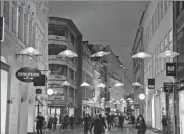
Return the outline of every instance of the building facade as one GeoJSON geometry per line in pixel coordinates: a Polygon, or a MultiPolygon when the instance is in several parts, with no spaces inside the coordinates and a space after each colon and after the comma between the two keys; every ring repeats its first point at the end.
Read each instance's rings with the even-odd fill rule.
{"type": "Polygon", "coordinates": [[[107,84],[108,88],[107,91],[109,95],[109,97],[108,101],[113,99],[114,101],[111,103],[109,103],[109,107],[110,107],[112,112],[117,111],[121,112],[122,111],[124,110],[125,105],[121,100],[123,97],[124,99],[125,91],[124,86],[114,86],[118,83],[124,84],[125,74],[123,69],[122,66],[123,65],[119,59],[119,56],[116,56],[110,47],[110,46],[107,45],[104,50],[106,51],[104,52],[110,52],[110,54],[106,56],[105,55],[105,60],[107,64],[106,66],[108,71],[107,74],[107,84]]]}
{"type": "MultiPolygon", "coordinates": [[[[144,60],[137,58],[135,59],[133,59],[133,67],[134,79],[135,77],[134,81],[140,83],[142,85],[144,85],[144,75],[141,74],[144,74],[144,60]]],[[[144,17],[144,13],[143,11],[141,19],[139,24],[140,26],[137,30],[136,36],[134,40],[134,43],[132,49],[132,53],[133,55],[137,53],[142,52],[144,51],[143,42],[143,27],[141,27],[142,19],[144,17]]],[[[138,97],[140,93],[145,93],[144,88],[140,87],[134,87],[134,96],[135,94],[134,100],[134,104],[138,104],[138,108],[135,108],[134,115],[135,113],[135,117],[136,117],[140,114],[145,115],[144,111],[145,105],[144,101],[141,101],[138,97]]]]}
{"type": "MultiPolygon", "coordinates": [[[[74,110],[77,106],[76,98],[77,99],[78,98],[77,94],[78,84],[77,86],[77,81],[81,76],[77,73],[78,65],[78,59],[81,56],[77,53],[81,53],[77,51],[80,44],[81,43],[82,35],[75,25],[72,21],[72,20],[62,18],[54,17],[49,17],[49,23],[48,27],[49,29],[48,36],[49,34],[48,47],[48,52],[49,68],[50,74],[48,80],[48,86],[54,90],[54,94],[50,96],[49,95],[49,100],[50,114],[64,114],[73,115],[75,110],[74,110]],[[62,56],[58,56],[59,53],[66,50],[70,50],[78,54],[79,56],[79,57],[77,58],[70,58],[62,56]],[[52,110],[53,108],[57,110],[52,110]],[[79,39],[80,37],[80,41],[78,41],[79,39]]],[[[82,67],[82,65],[79,66],[82,67]]]]}
{"type": "Polygon", "coordinates": [[[4,77],[1,80],[1,106],[3,106],[1,111],[1,115],[3,122],[1,122],[1,134],[24,134],[26,133],[33,134],[35,130],[35,118],[37,115],[37,111],[38,109],[36,105],[38,104],[42,105],[39,110],[45,117],[46,113],[46,108],[44,96],[45,95],[46,87],[40,87],[42,90],[42,95],[37,96],[35,92],[36,88],[33,85],[33,83],[28,83],[22,82],[17,79],[15,75],[18,69],[25,67],[30,67],[36,68],[40,70],[48,70],[47,60],[48,46],[47,42],[48,38],[48,13],[47,2],[23,1],[15,0],[17,1],[0,1],[0,15],[4,16],[5,24],[5,33],[4,40],[1,44],[1,78],[4,77]],[[22,55],[17,56],[22,50],[29,47],[33,47],[41,52],[42,56],[37,57],[33,57],[22,55]]]}
{"type": "Polygon", "coordinates": [[[173,132],[174,130],[174,113],[173,94],[166,94],[163,90],[163,82],[174,82],[174,78],[166,76],[166,62],[173,62],[173,58],[157,58],[159,54],[167,50],[173,50],[173,3],[170,1],[151,1],[146,4],[146,7],[144,16],[142,21],[143,33],[143,37],[144,51],[152,55],[152,57],[144,60],[144,83],[145,93],[148,99],[146,99],[145,103],[146,107],[145,110],[146,116],[145,114],[147,124],[152,126],[153,128],[162,129],[161,118],[162,120],[162,115],[167,115],[167,116],[170,120],[169,119],[170,131],[173,132]],[[148,89],[148,84],[147,82],[149,78],[154,78],[155,80],[155,88],[154,90],[148,89]]]}
{"type": "Polygon", "coordinates": [[[175,105],[175,113],[176,121],[175,132],[176,134],[180,134],[184,133],[184,106],[183,108],[184,100],[184,62],[184,45],[183,47],[184,41],[184,2],[182,1],[174,1],[173,3],[174,8],[173,17],[174,22],[173,29],[173,35],[174,51],[178,52],[180,55],[176,58],[175,59],[177,67],[176,79],[176,83],[180,84],[179,85],[179,88],[175,89],[175,100],[176,98],[175,105]]]}

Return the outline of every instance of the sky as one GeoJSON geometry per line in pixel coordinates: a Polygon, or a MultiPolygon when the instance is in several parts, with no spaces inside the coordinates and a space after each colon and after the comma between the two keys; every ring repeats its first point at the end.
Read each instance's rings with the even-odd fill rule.
{"type": "MultiPolygon", "coordinates": [[[[127,70],[127,75],[132,82],[134,82],[133,71],[133,65],[131,55],[130,55],[138,26],[141,18],[141,16],[145,6],[144,2],[138,1],[54,1],[50,2],[49,1],[50,16],[55,16],[65,18],[72,19],[75,24],[83,35],[83,40],[89,41],[89,43],[96,44],[110,45],[114,53],[119,57],[121,62],[126,66],[127,70]]],[[[129,83],[127,79],[125,82],[125,90],[128,92],[132,92],[132,88],[131,83],[129,83]]]]}

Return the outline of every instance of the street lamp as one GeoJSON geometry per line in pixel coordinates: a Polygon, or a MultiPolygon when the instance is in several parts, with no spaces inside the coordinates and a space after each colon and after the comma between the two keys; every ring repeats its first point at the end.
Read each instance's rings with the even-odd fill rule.
{"type": "Polygon", "coordinates": [[[48,95],[52,95],[54,93],[53,89],[48,89],[47,92],[48,95]]]}
{"type": "Polygon", "coordinates": [[[96,86],[100,88],[105,88],[107,86],[103,83],[101,83],[96,86]]]}
{"type": "Polygon", "coordinates": [[[131,56],[133,57],[131,58],[139,58],[143,59],[153,57],[149,54],[144,52],[140,52],[131,56]]]}
{"type": "Polygon", "coordinates": [[[85,82],[84,82],[79,86],[84,87],[90,87],[91,85],[85,82]]]}
{"type": "Polygon", "coordinates": [[[140,100],[144,100],[146,96],[144,95],[146,94],[141,93],[140,95],[139,93],[139,98],[140,100]]]}
{"type": "Polygon", "coordinates": [[[66,50],[61,52],[57,55],[60,56],[71,58],[78,57],[78,55],[74,52],[73,52],[70,50],[66,50]]]}

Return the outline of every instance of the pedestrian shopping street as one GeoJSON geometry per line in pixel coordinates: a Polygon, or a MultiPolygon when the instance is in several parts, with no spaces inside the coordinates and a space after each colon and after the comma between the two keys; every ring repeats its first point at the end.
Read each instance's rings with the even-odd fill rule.
{"type": "MultiPolygon", "coordinates": [[[[135,134],[137,133],[136,129],[133,129],[131,124],[124,124],[124,127],[122,131],[120,130],[116,130],[115,128],[110,131],[109,131],[105,134],[135,134]]],[[[79,129],[79,127],[72,131],[70,130],[62,131],[59,127],[59,125],[55,131],[45,131],[45,133],[43,134],[84,134],[84,130],[81,126],[79,129]]],[[[148,129],[146,133],[147,134],[162,134],[160,133],[156,133],[154,132],[150,129],[148,129]]]]}
{"type": "Polygon", "coordinates": [[[154,134],[163,132],[163,134],[184,134],[184,1],[159,0],[145,1],[132,1],[128,0],[118,1],[114,0],[108,1],[90,1],[86,0],[82,1],[58,0],[0,0],[0,40],[1,60],[0,64],[1,74],[0,90],[1,106],[1,134],[86,134],[91,127],[94,126],[94,134],[103,134],[107,125],[109,129],[112,127],[124,127],[122,131],[113,128],[107,134],[154,134]],[[136,129],[132,128],[131,124],[136,125],[136,129]],[[67,130],[69,128],[74,131],[67,130]],[[59,128],[59,123],[62,128],[59,128]]]}

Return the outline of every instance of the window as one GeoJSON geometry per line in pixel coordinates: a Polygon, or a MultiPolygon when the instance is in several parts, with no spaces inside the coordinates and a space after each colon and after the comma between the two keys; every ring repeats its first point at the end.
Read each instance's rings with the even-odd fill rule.
{"type": "Polygon", "coordinates": [[[161,12],[160,10],[161,14],[161,20],[162,20],[164,13],[163,4],[164,4],[162,0],[160,3],[160,8],[161,12]]]}
{"type": "Polygon", "coordinates": [[[67,66],[65,65],[53,64],[49,64],[49,68],[51,76],[52,75],[60,75],[67,76],[67,66]]]}
{"type": "Polygon", "coordinates": [[[16,11],[17,13],[16,8],[17,2],[16,1],[12,1],[12,30],[15,34],[16,32],[16,11]]]}
{"type": "Polygon", "coordinates": [[[69,88],[69,97],[72,97],[73,99],[74,95],[74,88],[70,87],[69,88]]]}
{"type": "Polygon", "coordinates": [[[4,20],[5,24],[9,27],[9,2],[8,1],[4,1],[4,20]]]}
{"type": "Polygon", "coordinates": [[[170,43],[173,39],[173,33],[172,29],[169,33],[169,41],[170,43]]]}
{"type": "Polygon", "coordinates": [[[66,31],[65,27],[64,27],[60,25],[57,25],[53,24],[55,25],[49,24],[49,29],[48,34],[51,35],[63,36],[64,38],[66,35],[66,31]]]}
{"type": "Polygon", "coordinates": [[[24,43],[27,44],[27,26],[28,20],[28,16],[25,12],[24,17],[24,43]]]}
{"type": "Polygon", "coordinates": [[[155,20],[154,16],[155,17],[153,13],[152,20],[152,34],[153,36],[155,31],[154,27],[155,23],[154,25],[154,18],[155,20]]]}
{"type": "Polygon", "coordinates": [[[71,37],[70,35],[71,39],[71,43],[74,47],[75,45],[75,37],[71,34],[70,33],[71,37]]]}
{"type": "Polygon", "coordinates": [[[49,44],[48,46],[49,50],[48,48],[48,54],[51,55],[57,55],[61,52],[66,50],[68,48],[66,46],[62,45],[53,44],[49,44]]]}
{"type": "MultiPolygon", "coordinates": [[[[155,71],[156,74],[155,75],[159,74],[158,73],[158,61],[159,60],[155,59],[155,71]]],[[[158,49],[157,47],[155,54],[155,58],[158,56],[158,49]]]]}
{"type": "Polygon", "coordinates": [[[74,70],[70,69],[69,70],[69,79],[73,81],[74,83],[74,70]]]}
{"type": "MultiPolygon", "coordinates": [[[[167,34],[164,40],[165,47],[165,51],[168,45],[169,45],[168,40],[168,36],[167,34]]],[[[163,49],[162,53],[164,51],[163,49]]]]}
{"type": "Polygon", "coordinates": [[[157,13],[158,19],[157,20],[158,22],[157,23],[159,27],[160,21],[160,3],[158,1],[157,8],[157,13]]]}
{"type": "Polygon", "coordinates": [[[21,28],[22,30],[21,25],[21,7],[19,5],[18,12],[18,38],[21,39],[21,28]]]}
{"type": "Polygon", "coordinates": [[[29,45],[33,45],[31,44],[32,38],[32,20],[29,20],[29,45]]]}
{"type": "Polygon", "coordinates": [[[156,70],[155,72],[156,68],[155,57],[155,53],[153,56],[153,79],[155,76],[155,74],[156,70]]]}

